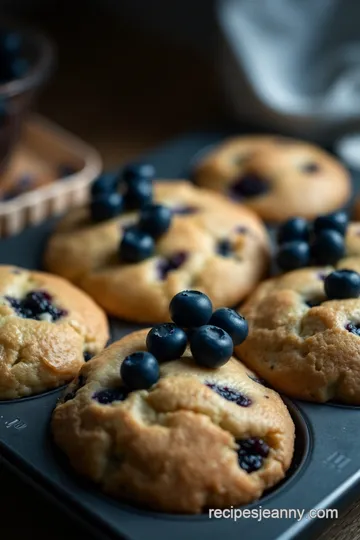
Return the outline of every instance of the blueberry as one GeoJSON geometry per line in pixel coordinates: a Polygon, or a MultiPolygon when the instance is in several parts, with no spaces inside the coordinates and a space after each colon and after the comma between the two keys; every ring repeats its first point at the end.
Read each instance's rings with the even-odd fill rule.
{"type": "Polygon", "coordinates": [[[161,280],[165,280],[169,272],[170,272],[179,268],[184,264],[188,257],[188,254],[184,252],[178,252],[166,258],[159,260],[157,267],[158,273],[159,271],[159,276],[161,280]]]}
{"type": "Polygon", "coordinates": [[[261,468],[263,463],[263,459],[260,456],[252,454],[241,453],[241,449],[238,453],[238,460],[240,467],[248,473],[251,473],[261,468]]]}
{"type": "Polygon", "coordinates": [[[210,383],[206,383],[206,387],[207,386],[218,394],[225,399],[231,402],[233,402],[240,406],[244,407],[248,407],[252,404],[252,400],[246,396],[242,393],[236,390],[234,390],[226,386],[219,386],[218,384],[210,383]]]}
{"type": "Polygon", "coordinates": [[[91,187],[91,195],[93,199],[100,195],[112,194],[115,190],[117,185],[117,173],[109,172],[108,173],[104,173],[97,177],[97,178],[91,187]]]}
{"type": "Polygon", "coordinates": [[[153,327],[147,335],[146,345],[149,352],[160,362],[165,362],[178,359],[183,355],[187,345],[187,335],[183,330],[172,323],[166,323],[153,327]]]}
{"type": "Polygon", "coordinates": [[[360,274],[354,271],[345,269],[341,269],[330,273],[326,278],[324,283],[325,293],[330,300],[337,299],[358,298],[360,294],[360,274]]]}
{"type": "Polygon", "coordinates": [[[298,240],[308,241],[309,237],[309,228],[308,224],[306,220],[300,217],[295,217],[288,220],[280,226],[278,233],[278,240],[279,244],[286,243],[291,241],[298,240]]]}
{"type": "Polygon", "coordinates": [[[171,224],[172,217],[172,213],[170,209],[166,206],[158,204],[152,204],[146,206],[141,210],[139,224],[140,229],[149,234],[155,239],[159,237],[165,233],[169,228],[171,224]]]}
{"type": "Polygon", "coordinates": [[[147,389],[154,385],[159,379],[160,375],[159,364],[156,358],[150,352],[135,352],[125,358],[121,365],[120,372],[123,381],[129,390],[147,389]]]}
{"type": "Polygon", "coordinates": [[[229,334],[222,329],[215,326],[205,325],[195,329],[190,338],[190,348],[194,359],[196,363],[202,366],[210,368],[217,368],[223,365],[229,360],[233,353],[233,342],[229,334]]]}
{"type": "Polygon", "coordinates": [[[208,323],[212,314],[212,303],[208,296],[198,291],[186,290],[175,295],[171,301],[169,306],[170,316],[173,322],[175,322],[178,326],[188,328],[202,326],[208,323]]]}
{"type": "Polygon", "coordinates": [[[321,230],[316,236],[311,246],[311,253],[317,264],[326,265],[333,265],[345,255],[345,245],[343,235],[335,230],[321,230]]]}
{"type": "Polygon", "coordinates": [[[144,207],[152,202],[153,190],[152,186],[152,182],[146,179],[140,179],[142,178],[134,180],[128,184],[125,194],[125,204],[127,209],[139,209],[144,207]]]}
{"type": "Polygon", "coordinates": [[[317,235],[320,231],[331,229],[329,230],[334,230],[338,232],[343,235],[345,235],[347,228],[349,220],[348,216],[345,212],[339,211],[341,212],[337,212],[319,217],[315,219],[314,224],[314,231],[317,235]]]}
{"type": "Polygon", "coordinates": [[[126,183],[131,183],[135,180],[144,179],[148,180],[152,180],[155,176],[156,172],[154,166],[150,164],[146,163],[133,163],[135,164],[130,164],[126,166],[123,170],[122,177],[126,183]]]}
{"type": "Polygon", "coordinates": [[[125,400],[129,393],[128,389],[122,387],[114,388],[101,390],[96,393],[91,397],[100,403],[106,405],[111,403],[115,401],[121,401],[125,400]]]}
{"type": "Polygon", "coordinates": [[[246,338],[248,334],[248,324],[245,318],[238,313],[234,310],[229,308],[218,308],[212,315],[210,319],[209,324],[223,329],[229,334],[233,341],[234,345],[238,345],[242,343],[246,338]]]}
{"type": "Polygon", "coordinates": [[[238,453],[238,460],[240,467],[248,473],[254,472],[262,467],[264,458],[268,456],[270,449],[269,447],[261,438],[253,438],[245,439],[236,441],[239,446],[238,453]]]}
{"type": "Polygon", "coordinates": [[[276,260],[277,264],[281,270],[288,271],[296,269],[307,266],[310,260],[310,251],[309,246],[306,242],[302,241],[292,241],[283,244],[280,246],[276,255],[276,260]]]}
{"type": "Polygon", "coordinates": [[[18,316],[29,319],[42,320],[49,316],[51,321],[54,322],[67,314],[67,312],[53,304],[51,295],[45,291],[35,290],[36,291],[31,291],[21,300],[7,296],[5,298],[10,304],[18,316]]]}
{"type": "Polygon", "coordinates": [[[91,201],[90,206],[91,219],[95,222],[99,222],[111,219],[121,214],[123,207],[123,199],[121,195],[117,193],[105,193],[103,194],[99,195],[91,201]]]}
{"type": "Polygon", "coordinates": [[[222,239],[217,243],[216,250],[218,254],[224,257],[228,257],[232,255],[233,251],[231,242],[227,239],[222,239]]]}
{"type": "Polygon", "coordinates": [[[233,197],[238,198],[250,198],[262,195],[267,192],[270,188],[269,182],[262,177],[256,174],[252,174],[248,174],[243,176],[239,179],[234,182],[230,188],[230,193],[233,197]]]}
{"type": "Polygon", "coordinates": [[[145,260],[153,255],[155,247],[154,239],[148,234],[134,227],[132,227],[125,230],[120,246],[120,257],[124,262],[135,263],[145,260]]]}
{"type": "Polygon", "coordinates": [[[50,306],[50,300],[48,296],[41,291],[34,291],[28,293],[23,301],[23,304],[26,309],[30,311],[35,315],[37,315],[46,312],[50,306]]]}
{"type": "Polygon", "coordinates": [[[61,309],[56,306],[52,305],[50,305],[48,309],[48,313],[49,313],[52,319],[52,323],[53,322],[66,315],[68,315],[67,314],[66,310],[61,309]]]}
{"type": "Polygon", "coordinates": [[[360,325],[350,322],[345,326],[346,330],[355,335],[359,337],[360,337],[360,325]]]}

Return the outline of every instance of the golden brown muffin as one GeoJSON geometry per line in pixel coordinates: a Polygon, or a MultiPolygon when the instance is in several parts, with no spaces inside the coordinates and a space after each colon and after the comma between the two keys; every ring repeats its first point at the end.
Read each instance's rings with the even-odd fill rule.
{"type": "Polygon", "coordinates": [[[74,378],[85,361],[104,347],[108,339],[108,326],[106,317],[102,309],[97,306],[92,299],[62,278],[44,273],[26,270],[11,266],[0,266],[0,399],[12,399],[36,394],[59,386],[74,378]]]}
{"type": "Polygon", "coordinates": [[[298,216],[311,219],[319,215],[329,213],[342,207],[350,197],[351,187],[349,176],[345,168],[332,156],[316,146],[302,141],[278,136],[255,136],[235,137],[227,140],[211,149],[205,156],[200,158],[194,169],[194,180],[200,186],[224,193],[248,206],[266,221],[280,222],[294,216],[298,216]]]}
{"type": "Polygon", "coordinates": [[[93,297],[108,313],[129,320],[140,322],[161,322],[168,319],[168,306],[172,296],[185,289],[196,289],[205,293],[210,297],[215,307],[235,305],[251,291],[265,274],[269,261],[269,244],[266,230],[257,216],[245,207],[234,204],[221,195],[194,187],[185,181],[159,183],[155,185],[155,200],[171,207],[174,214],[170,230],[157,241],[155,255],[137,264],[121,263],[119,256],[119,247],[124,228],[138,220],[138,213],[126,213],[115,219],[96,224],[90,222],[87,208],[75,211],[66,216],[50,240],[45,255],[45,264],[48,269],[71,280],[93,297]]]}
{"type": "MultiPolygon", "coordinates": [[[[331,267],[313,267],[290,272],[266,281],[261,284],[241,308],[241,313],[247,318],[249,325],[249,335],[243,344],[235,348],[237,356],[248,366],[256,371],[277,390],[291,397],[320,402],[332,400],[360,406],[360,298],[328,301],[324,289],[324,278],[335,269],[331,267]]],[[[338,263],[337,268],[351,269],[360,272],[360,257],[348,257],[338,263]]]]}
{"type": "Polygon", "coordinates": [[[162,364],[159,382],[149,389],[127,393],[120,376],[120,366],[127,355],[144,349],[148,329],[133,333],[113,344],[81,369],[78,379],[72,383],[53,413],[52,430],[56,442],[67,455],[75,469],[95,482],[107,493],[119,498],[146,505],[156,510],[181,513],[198,513],[207,508],[244,504],[259,498],[266,489],[274,485],[283,478],[291,462],[294,444],[294,426],[287,409],[277,393],[259,383],[254,375],[234,358],[219,369],[199,368],[194,362],[188,348],[181,359],[162,364]]]}

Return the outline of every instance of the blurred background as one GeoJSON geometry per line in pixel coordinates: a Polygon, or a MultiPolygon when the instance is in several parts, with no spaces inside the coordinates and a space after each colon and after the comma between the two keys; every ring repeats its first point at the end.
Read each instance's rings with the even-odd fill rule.
{"type": "Polygon", "coordinates": [[[79,136],[99,150],[107,166],[116,165],[182,131],[209,127],[223,121],[225,116],[216,82],[214,63],[216,34],[211,4],[208,0],[166,2],[162,0],[145,1],[137,0],[55,0],[51,2],[40,0],[1,0],[0,12],[10,20],[21,21],[47,34],[55,44],[57,57],[54,72],[36,103],[38,111],[79,136]]]}
{"type": "Polygon", "coordinates": [[[57,63],[52,77],[38,103],[39,111],[80,136],[101,151],[106,165],[116,164],[182,131],[217,127],[235,123],[240,132],[250,126],[263,130],[287,133],[330,145],[345,133],[358,132],[360,125],[360,35],[357,23],[360,7],[354,0],[173,0],[55,0],[0,0],[0,16],[24,22],[48,34],[56,45],[57,63]]]}

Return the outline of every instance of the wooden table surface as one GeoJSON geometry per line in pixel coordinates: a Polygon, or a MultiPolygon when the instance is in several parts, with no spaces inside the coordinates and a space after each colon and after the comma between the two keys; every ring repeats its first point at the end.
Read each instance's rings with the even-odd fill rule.
{"type": "MultiPolygon", "coordinates": [[[[65,30],[61,14],[55,19],[46,20],[46,29],[57,42],[59,58],[56,73],[39,102],[39,111],[79,135],[99,149],[107,166],[111,167],[131,159],[179,133],[188,130],[205,128],[224,121],[225,116],[212,67],[191,51],[162,43],[159,39],[122,26],[120,20],[115,23],[97,18],[67,21],[65,30]]],[[[70,537],[95,540],[75,523],[33,490],[2,467],[0,462],[0,504],[2,520],[0,527],[0,538],[6,540],[23,540],[28,537],[40,540],[62,540],[70,537]]],[[[322,536],[320,540],[352,540],[360,538],[360,502],[351,508],[322,536]]]]}

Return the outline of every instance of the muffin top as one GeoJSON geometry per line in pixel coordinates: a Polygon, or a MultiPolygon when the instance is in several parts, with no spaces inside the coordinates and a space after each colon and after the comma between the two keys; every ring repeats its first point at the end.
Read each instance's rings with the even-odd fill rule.
{"type": "Polygon", "coordinates": [[[124,262],[119,253],[121,240],[129,229],[139,218],[139,212],[127,212],[114,219],[95,223],[90,221],[88,209],[71,212],[60,224],[48,244],[45,256],[45,264],[48,269],[73,281],[87,292],[109,313],[125,319],[140,322],[161,322],[168,319],[168,307],[170,299],[182,289],[196,289],[208,294],[215,307],[235,305],[251,291],[265,273],[269,260],[269,244],[266,230],[257,216],[246,208],[232,203],[219,194],[196,188],[186,181],[156,183],[154,201],[171,208],[172,220],[169,230],[156,241],[154,253],[138,262],[124,262]]]}
{"type": "Polygon", "coordinates": [[[282,479],[293,457],[294,427],[286,407],[277,394],[260,383],[255,375],[234,358],[219,369],[207,369],[195,365],[189,349],[177,360],[160,364],[160,380],[149,389],[128,392],[119,371],[125,358],[136,351],[145,351],[147,329],[129,335],[105,350],[81,369],[78,379],[68,389],[53,415],[52,428],[56,442],[65,451],[75,469],[98,483],[104,491],[114,496],[145,504],[153,509],[171,512],[197,513],[209,507],[221,507],[247,503],[260,497],[263,491],[282,479]]]}
{"type": "Polygon", "coordinates": [[[333,211],[343,206],[350,197],[351,187],[349,176],[344,166],[333,157],[317,146],[290,138],[277,136],[254,135],[230,138],[217,145],[197,161],[194,172],[195,182],[200,186],[224,193],[246,205],[260,215],[265,221],[278,222],[296,215],[306,218],[310,218],[333,211]]]}
{"type": "MultiPolygon", "coordinates": [[[[354,297],[344,297],[344,286],[350,286],[350,296],[352,286],[340,280],[340,286],[333,282],[331,294],[327,289],[328,277],[335,269],[331,267],[311,267],[290,272],[263,282],[241,308],[241,313],[247,318],[249,326],[249,335],[245,342],[236,348],[236,355],[263,377],[277,390],[291,397],[321,402],[333,400],[355,405],[360,405],[360,384],[358,375],[360,368],[360,301],[358,291],[354,291],[354,297]]],[[[337,269],[360,271],[360,257],[352,257],[341,260],[337,265],[337,269]]]]}

